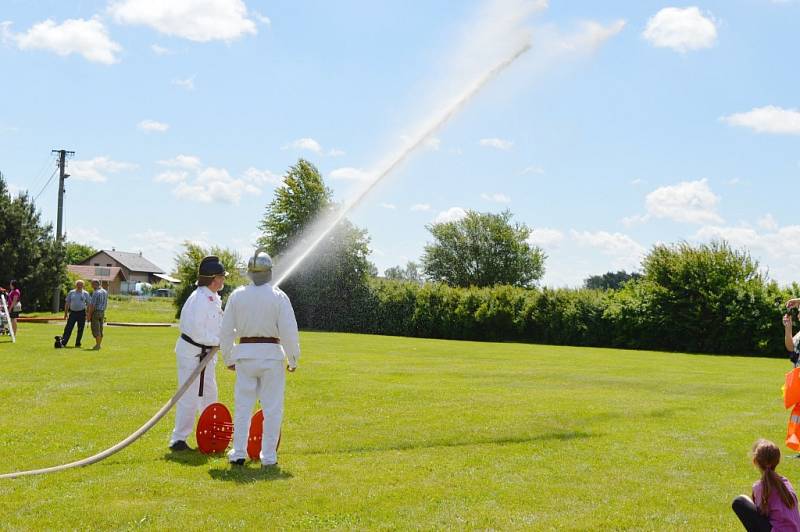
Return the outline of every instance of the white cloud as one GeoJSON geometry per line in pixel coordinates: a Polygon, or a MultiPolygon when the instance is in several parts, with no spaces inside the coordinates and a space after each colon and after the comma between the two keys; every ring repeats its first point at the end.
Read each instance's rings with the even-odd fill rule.
{"type": "Polygon", "coordinates": [[[4,22],[2,26],[3,39],[13,41],[20,50],[43,50],[50,51],[62,56],[66,56],[75,53],[79,54],[89,61],[110,65],[119,61],[116,55],[123,49],[119,44],[111,40],[105,27],[99,19],[96,17],[89,20],[81,19],[69,19],[60,24],[50,19],[33,25],[27,32],[16,34],[9,31],[10,23],[4,22]]]}
{"type": "Polygon", "coordinates": [[[773,231],[778,229],[779,225],[777,221],[772,214],[768,213],[757,221],[758,226],[764,229],[773,231]]]}
{"type": "Polygon", "coordinates": [[[579,232],[571,229],[570,233],[572,238],[581,245],[595,248],[600,250],[603,254],[613,258],[612,264],[613,268],[618,269],[634,270],[639,268],[640,263],[646,252],[646,248],[634,240],[630,236],[620,233],[611,233],[604,231],[591,232],[587,231],[579,232]]]}
{"type": "Polygon", "coordinates": [[[567,40],[562,40],[561,47],[570,52],[579,52],[590,53],[596,50],[606,41],[617,34],[622,31],[626,24],[625,20],[620,19],[606,26],[604,26],[594,21],[583,21],[580,25],[579,32],[567,40]]]}
{"type": "Polygon", "coordinates": [[[282,178],[280,175],[276,174],[269,170],[260,170],[250,166],[244,173],[244,179],[250,182],[257,186],[270,185],[278,185],[282,182],[282,178]]]}
{"type": "Polygon", "coordinates": [[[560,231],[555,229],[545,228],[541,228],[539,229],[534,229],[527,240],[529,244],[546,248],[550,248],[557,247],[559,243],[563,241],[565,235],[560,231]]]}
{"type": "Polygon", "coordinates": [[[106,237],[109,235],[97,228],[75,227],[71,227],[65,236],[66,239],[72,241],[77,242],[101,249],[111,249],[114,243],[106,237]]]}
{"type": "Polygon", "coordinates": [[[185,171],[170,170],[159,174],[154,178],[154,182],[176,183],[184,181],[188,179],[189,173],[185,171]]]}
{"type": "Polygon", "coordinates": [[[486,193],[482,193],[481,198],[487,201],[498,203],[511,203],[511,198],[505,194],[499,193],[488,194],[486,193]]]}
{"type": "Polygon", "coordinates": [[[101,156],[88,160],[75,160],[70,162],[68,172],[71,177],[77,180],[95,182],[106,182],[108,178],[107,174],[128,171],[136,168],[136,165],[132,163],[114,161],[105,156],[101,156]]]}
{"type": "Polygon", "coordinates": [[[141,130],[147,132],[166,132],[169,128],[169,124],[148,119],[140,121],[137,127],[141,130]]]}
{"type": "Polygon", "coordinates": [[[204,167],[196,156],[178,155],[175,159],[157,161],[160,165],[182,169],[180,170],[163,172],[154,177],[155,182],[174,184],[173,193],[177,198],[202,203],[218,202],[238,205],[243,195],[259,195],[262,190],[258,185],[264,184],[272,175],[267,171],[261,171],[251,167],[245,173],[244,178],[233,178],[225,168],[204,167]]]}
{"type": "Polygon", "coordinates": [[[271,26],[271,22],[270,18],[256,11],[252,11],[252,16],[262,24],[266,26],[271,26]]]}
{"type": "Polygon", "coordinates": [[[716,210],[719,199],[709,187],[706,178],[698,181],[682,182],[676,185],[661,187],[648,194],[646,198],[646,206],[648,215],[658,218],[665,218],[680,222],[693,223],[720,223],[722,219],[716,210]]]}
{"type": "Polygon", "coordinates": [[[170,51],[169,49],[164,47],[157,44],[152,44],[150,47],[153,53],[157,55],[162,56],[167,54],[171,52],[170,51]]]}
{"type": "Polygon", "coordinates": [[[539,166],[532,165],[527,167],[520,172],[521,175],[527,175],[532,174],[543,175],[545,172],[543,168],[539,166]]]}
{"type": "Polygon", "coordinates": [[[328,156],[335,157],[342,156],[346,154],[346,152],[342,150],[337,148],[329,149],[328,156]]]}
{"type": "Polygon", "coordinates": [[[366,181],[370,179],[371,175],[362,169],[350,167],[342,167],[334,170],[329,173],[329,178],[337,180],[360,181],[366,181]]]}
{"type": "Polygon", "coordinates": [[[711,14],[704,16],[698,7],[689,7],[685,8],[667,7],[659,11],[649,19],[642,36],[654,46],[670,48],[679,52],[684,53],[688,51],[711,47],[715,44],[717,37],[717,25],[711,14]]]}
{"type": "Polygon", "coordinates": [[[321,153],[322,149],[321,145],[315,139],[311,138],[301,138],[295,140],[288,144],[280,148],[283,150],[293,149],[300,150],[306,150],[311,151],[315,153],[321,153]]]}
{"type": "Polygon", "coordinates": [[[431,209],[431,205],[426,203],[419,203],[411,206],[410,209],[412,211],[430,211],[431,209]]]}
{"type": "Polygon", "coordinates": [[[464,218],[467,214],[466,210],[460,207],[452,207],[445,211],[440,212],[435,218],[433,223],[437,224],[440,223],[452,222],[457,221],[464,218]]]}
{"type": "Polygon", "coordinates": [[[199,169],[201,165],[201,161],[198,157],[185,155],[181,154],[172,159],[156,161],[162,166],[182,168],[187,169],[199,169]]]}
{"type": "Polygon", "coordinates": [[[172,80],[171,84],[182,88],[189,91],[193,91],[195,88],[194,80],[196,76],[191,76],[191,77],[184,79],[177,78],[172,80]]]}
{"type": "Polygon", "coordinates": [[[396,205],[389,203],[380,203],[380,206],[385,209],[391,210],[395,210],[396,209],[396,205]]]}
{"type": "Polygon", "coordinates": [[[636,178],[630,181],[630,183],[631,185],[636,186],[646,183],[646,181],[645,181],[640,178],[636,178]]]}
{"type": "Polygon", "coordinates": [[[206,42],[214,40],[232,41],[245,35],[257,33],[256,24],[248,18],[247,8],[242,0],[120,0],[112,3],[108,9],[115,21],[119,23],[133,25],[146,25],[164,34],[181,37],[198,42],[206,42]]]}
{"type": "Polygon", "coordinates": [[[243,194],[260,194],[261,190],[253,185],[241,179],[233,179],[225,169],[208,167],[200,171],[193,182],[189,183],[185,181],[179,182],[173,192],[177,198],[204,203],[219,202],[238,205],[243,194]]]}
{"type": "Polygon", "coordinates": [[[501,150],[506,151],[510,150],[513,146],[514,142],[509,140],[498,138],[484,138],[479,141],[480,146],[489,147],[501,150]]]}
{"type": "Polygon", "coordinates": [[[732,126],[747,127],[759,133],[786,134],[800,134],[800,112],[794,109],[785,109],[771,105],[755,108],[750,111],[742,113],[737,113],[719,118],[720,120],[732,126]]]}
{"type": "Polygon", "coordinates": [[[147,247],[170,251],[174,251],[181,247],[183,243],[186,239],[183,239],[159,230],[147,229],[147,230],[129,235],[132,239],[148,245],[147,247]]]}

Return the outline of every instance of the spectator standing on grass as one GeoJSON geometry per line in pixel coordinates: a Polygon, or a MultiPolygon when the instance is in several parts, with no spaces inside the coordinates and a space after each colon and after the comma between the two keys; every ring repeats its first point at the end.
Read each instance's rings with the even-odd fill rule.
{"type": "Polygon", "coordinates": [[[90,296],[84,289],[84,282],[78,279],[75,284],[75,288],[68,293],[65,301],[64,316],[67,320],[61,340],[62,347],[66,347],[68,343],[74,327],[77,323],[77,330],[75,347],[81,347],[81,342],[85,326],[86,318],[86,310],[90,300],[90,296]]]}
{"type": "Polygon", "coordinates": [[[751,497],[741,495],[734,499],[732,506],[737,516],[748,531],[800,532],[800,512],[798,512],[798,498],[789,480],[778,474],[775,470],[780,461],[780,450],[773,442],[761,439],[755,443],[752,452],[752,462],[761,472],[761,479],[753,484],[751,497]]]}
{"type": "Polygon", "coordinates": [[[17,335],[17,319],[22,309],[21,306],[21,293],[18,287],[16,280],[11,280],[9,284],[10,289],[7,295],[7,302],[10,320],[11,320],[11,327],[15,336],[17,335]]]}
{"type": "Polygon", "coordinates": [[[89,305],[87,318],[90,323],[91,331],[96,343],[92,350],[100,350],[103,338],[103,327],[105,315],[105,311],[107,307],[108,297],[107,291],[103,289],[100,281],[95,279],[91,281],[93,290],[89,305]]]}

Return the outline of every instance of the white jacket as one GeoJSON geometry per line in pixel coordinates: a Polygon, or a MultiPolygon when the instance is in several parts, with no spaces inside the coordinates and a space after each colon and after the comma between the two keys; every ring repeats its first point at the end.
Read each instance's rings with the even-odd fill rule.
{"type": "Polygon", "coordinates": [[[295,315],[288,296],[279,289],[267,283],[259,286],[252,284],[238,288],[229,296],[224,315],[220,337],[220,349],[226,366],[231,366],[241,359],[280,359],[286,358],[290,367],[295,368],[300,355],[299,336],[295,315]],[[280,339],[280,344],[266,344],[259,343],[234,345],[234,339],[242,337],[274,337],[280,339]]]}
{"type": "MultiPolygon", "coordinates": [[[[223,315],[220,297],[206,287],[197,287],[183,305],[179,322],[180,332],[187,335],[197,343],[209,346],[218,346],[220,342],[220,331],[223,319],[223,315]]],[[[176,344],[176,352],[180,354],[199,354],[200,348],[188,343],[179,337],[176,344]]]]}

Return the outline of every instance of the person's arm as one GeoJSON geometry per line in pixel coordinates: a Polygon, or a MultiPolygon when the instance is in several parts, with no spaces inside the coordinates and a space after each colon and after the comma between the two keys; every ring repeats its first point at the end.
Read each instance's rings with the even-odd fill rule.
{"type": "Polygon", "coordinates": [[[299,337],[298,329],[294,312],[289,298],[284,295],[281,302],[279,319],[278,320],[278,327],[281,343],[287,358],[288,366],[289,371],[295,371],[300,354],[299,337]]]}
{"type": "Polygon", "coordinates": [[[64,308],[64,319],[66,319],[68,315],[68,312],[71,293],[73,292],[69,292],[66,297],[65,299],[64,308]]]}
{"type": "Polygon", "coordinates": [[[229,297],[223,316],[222,324],[220,334],[220,350],[225,366],[230,369],[235,369],[235,364],[231,357],[237,332],[235,326],[236,321],[235,316],[235,310],[236,306],[234,302],[236,297],[234,292],[229,297]]]}
{"type": "Polygon", "coordinates": [[[92,292],[94,293],[89,297],[89,301],[87,307],[87,320],[91,322],[92,315],[94,311],[95,306],[94,302],[96,294],[96,292],[92,292]]]}
{"type": "Polygon", "coordinates": [[[784,332],[784,337],[785,347],[789,352],[793,352],[795,349],[794,340],[792,332],[792,318],[790,314],[786,314],[783,316],[784,332]]]}

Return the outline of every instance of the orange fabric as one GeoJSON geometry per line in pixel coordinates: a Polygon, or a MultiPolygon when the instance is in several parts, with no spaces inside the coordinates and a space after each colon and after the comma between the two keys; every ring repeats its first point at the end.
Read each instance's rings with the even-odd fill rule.
{"type": "Polygon", "coordinates": [[[789,408],[798,403],[800,403],[800,367],[799,367],[792,370],[786,374],[784,390],[784,402],[785,408],[789,408]]]}

